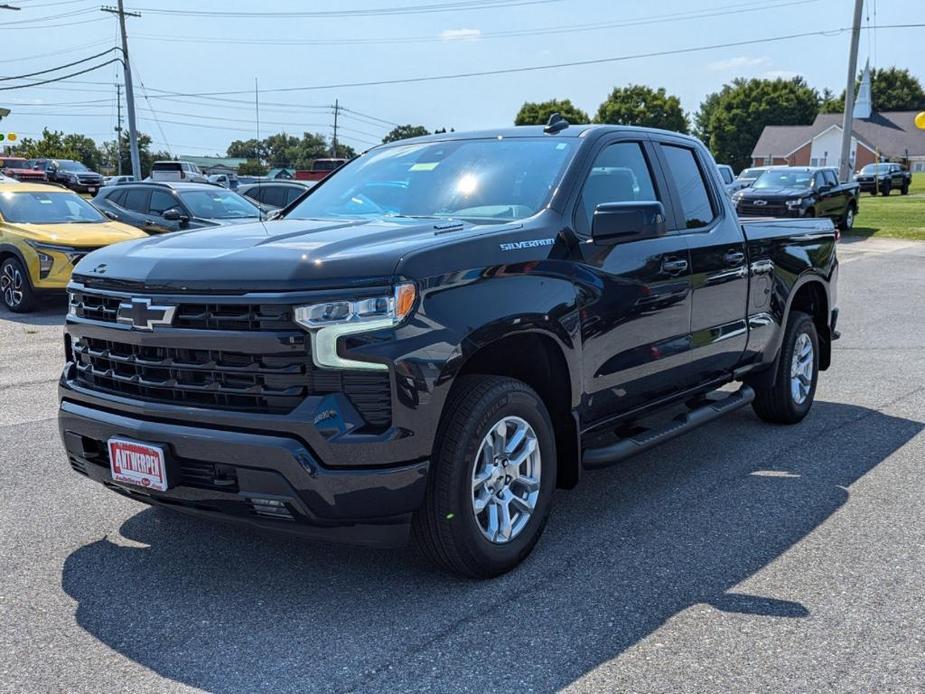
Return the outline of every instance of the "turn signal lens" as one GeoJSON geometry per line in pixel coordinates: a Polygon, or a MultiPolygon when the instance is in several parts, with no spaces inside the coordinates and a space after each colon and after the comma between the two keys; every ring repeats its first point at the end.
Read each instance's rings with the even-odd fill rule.
{"type": "Polygon", "coordinates": [[[416,296],[416,289],[414,283],[408,283],[399,285],[395,288],[395,306],[394,311],[396,322],[404,319],[412,310],[416,296]]]}

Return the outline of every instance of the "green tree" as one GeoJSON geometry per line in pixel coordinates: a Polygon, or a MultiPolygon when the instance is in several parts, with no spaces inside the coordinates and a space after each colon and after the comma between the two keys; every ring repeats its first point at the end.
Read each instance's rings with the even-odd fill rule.
{"type": "Polygon", "coordinates": [[[624,88],[616,87],[598,109],[594,122],[601,123],[632,125],[660,128],[684,133],[688,133],[688,121],[677,96],[667,94],[663,87],[655,90],[643,85],[630,85],[624,88]]]}
{"type": "Polygon", "coordinates": [[[590,123],[590,119],[587,113],[572,104],[569,99],[559,100],[553,99],[543,102],[525,102],[517,113],[514,123],[518,126],[525,125],[545,125],[552,114],[557,112],[572,124],[583,124],[590,123]]]}
{"type": "Polygon", "coordinates": [[[704,99],[694,117],[694,134],[703,142],[709,146],[711,136],[710,121],[715,111],[721,95],[717,91],[707,95],[704,99]]]}
{"type": "Polygon", "coordinates": [[[266,140],[258,141],[255,137],[247,140],[234,140],[229,146],[226,151],[227,157],[242,158],[256,160],[261,160],[267,158],[267,151],[265,145],[266,140]]]}
{"type": "Polygon", "coordinates": [[[800,76],[790,79],[749,79],[739,78],[723,87],[715,103],[707,107],[710,112],[705,125],[710,134],[708,144],[718,162],[729,164],[737,170],[747,167],[751,162],[751,153],[765,125],[810,125],[817,114],[819,103],[819,94],[807,85],[800,76]]]}
{"type": "MultiPolygon", "coordinates": [[[[888,68],[871,70],[872,111],[916,111],[925,108],[925,90],[920,80],[907,69],[901,69],[894,66],[888,68]]],[[[844,108],[845,90],[836,99],[831,91],[825,90],[823,94],[822,112],[830,113],[841,112],[844,108]]],[[[863,73],[859,73],[855,89],[858,90],[863,73]]]]}
{"type": "MultiPolygon", "coordinates": [[[[129,139],[127,132],[123,132],[118,142],[114,140],[106,142],[101,146],[101,158],[109,171],[115,172],[119,169],[117,164],[121,158],[121,171],[125,174],[131,174],[132,170],[129,139]]],[[[138,133],[138,142],[141,172],[142,178],[149,177],[152,165],[155,161],[174,158],[171,153],[164,151],[151,151],[152,141],[150,136],[144,133],[138,133]]]]}
{"type": "Polygon", "coordinates": [[[238,167],[238,174],[242,175],[261,176],[266,175],[269,169],[263,164],[255,159],[249,159],[238,167]]]}
{"type": "Polygon", "coordinates": [[[382,138],[382,143],[387,143],[415,137],[429,135],[430,133],[424,126],[418,125],[405,124],[397,126],[382,138]]]}
{"type": "Polygon", "coordinates": [[[356,150],[352,147],[341,142],[337,142],[334,154],[335,157],[342,158],[349,160],[355,158],[357,154],[356,150]]]}

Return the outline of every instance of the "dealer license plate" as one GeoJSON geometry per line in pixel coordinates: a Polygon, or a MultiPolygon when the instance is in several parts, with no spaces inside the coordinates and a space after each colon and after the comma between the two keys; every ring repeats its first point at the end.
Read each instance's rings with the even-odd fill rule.
{"type": "Polygon", "coordinates": [[[97,192],[97,188],[95,187],[89,187],[88,190],[89,193],[95,193],[97,192]]]}
{"type": "Polygon", "coordinates": [[[165,491],[168,487],[164,450],[159,447],[127,440],[113,438],[108,441],[110,464],[112,478],[116,481],[154,490],[165,491]]]}

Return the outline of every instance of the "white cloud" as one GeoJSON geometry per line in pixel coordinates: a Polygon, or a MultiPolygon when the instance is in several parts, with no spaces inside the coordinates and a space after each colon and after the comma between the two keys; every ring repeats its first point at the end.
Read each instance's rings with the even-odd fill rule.
{"type": "Polygon", "coordinates": [[[778,78],[787,80],[792,79],[801,75],[801,73],[787,70],[770,70],[761,74],[761,77],[768,79],[778,79],[778,78]]]}
{"type": "Polygon", "coordinates": [[[440,35],[441,40],[446,41],[476,41],[480,39],[481,33],[479,29],[462,28],[458,29],[448,29],[441,32],[440,35]]]}
{"type": "Polygon", "coordinates": [[[725,71],[759,66],[769,62],[769,57],[760,57],[739,56],[714,62],[708,64],[708,69],[715,71],[725,71]]]}

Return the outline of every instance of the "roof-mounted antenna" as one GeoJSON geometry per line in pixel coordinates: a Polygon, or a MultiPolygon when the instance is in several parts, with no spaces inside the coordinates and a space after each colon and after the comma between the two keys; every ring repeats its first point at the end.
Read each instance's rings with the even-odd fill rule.
{"type": "Polygon", "coordinates": [[[559,112],[553,112],[550,116],[544,128],[544,133],[549,134],[556,134],[567,128],[570,124],[566,119],[561,116],[559,112]]]}

